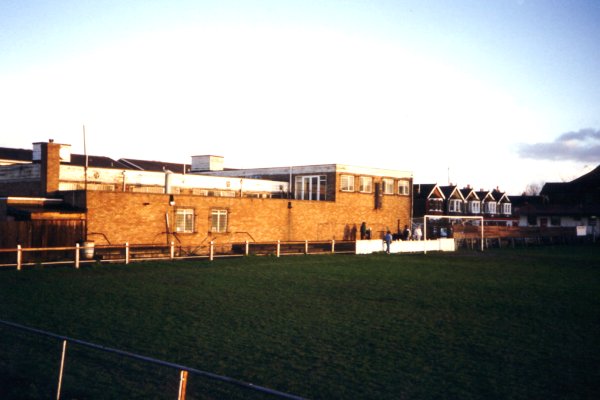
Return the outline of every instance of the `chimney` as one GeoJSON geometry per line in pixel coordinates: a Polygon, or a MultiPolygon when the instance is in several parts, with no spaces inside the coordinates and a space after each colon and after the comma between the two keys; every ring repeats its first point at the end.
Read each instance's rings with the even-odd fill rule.
{"type": "Polygon", "coordinates": [[[34,143],[33,160],[40,162],[40,193],[43,197],[59,190],[59,180],[62,145],[55,143],[51,138],[48,143],[34,143]]]}

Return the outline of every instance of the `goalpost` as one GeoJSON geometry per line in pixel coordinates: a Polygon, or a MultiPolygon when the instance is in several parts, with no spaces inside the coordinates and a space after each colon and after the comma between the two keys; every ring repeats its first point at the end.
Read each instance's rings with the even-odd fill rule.
{"type": "Polygon", "coordinates": [[[481,251],[484,251],[484,225],[482,216],[461,216],[439,215],[425,215],[423,218],[424,222],[423,227],[423,241],[427,240],[427,219],[435,219],[464,220],[470,220],[479,221],[480,233],[481,247],[481,251]]]}

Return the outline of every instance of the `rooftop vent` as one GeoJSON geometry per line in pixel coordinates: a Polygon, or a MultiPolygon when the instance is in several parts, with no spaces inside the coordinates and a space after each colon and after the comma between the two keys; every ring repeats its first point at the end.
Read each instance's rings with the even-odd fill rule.
{"type": "Polygon", "coordinates": [[[202,155],[200,156],[192,156],[192,161],[191,172],[214,171],[223,171],[224,159],[222,156],[202,155]]]}

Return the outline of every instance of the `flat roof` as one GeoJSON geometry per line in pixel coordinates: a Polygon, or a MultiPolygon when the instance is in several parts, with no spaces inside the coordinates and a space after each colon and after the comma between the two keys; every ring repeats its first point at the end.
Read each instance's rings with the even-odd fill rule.
{"type": "Polygon", "coordinates": [[[321,164],[319,165],[296,166],[278,167],[255,168],[245,169],[231,169],[220,171],[202,171],[202,174],[206,174],[224,176],[233,176],[242,177],[260,175],[275,175],[323,173],[344,173],[360,175],[367,175],[397,178],[413,178],[412,171],[406,171],[378,168],[357,166],[342,164],[321,164]]]}

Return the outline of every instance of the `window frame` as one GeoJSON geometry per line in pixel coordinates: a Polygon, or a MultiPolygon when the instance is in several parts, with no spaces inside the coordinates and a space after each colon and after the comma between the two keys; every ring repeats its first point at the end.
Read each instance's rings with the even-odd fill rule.
{"type": "Polygon", "coordinates": [[[484,213],[487,214],[496,214],[497,212],[497,203],[493,201],[489,201],[484,203],[484,213]]]}
{"type": "Polygon", "coordinates": [[[294,190],[294,198],[298,200],[326,201],[327,197],[327,175],[295,175],[294,190]]]}
{"type": "Polygon", "coordinates": [[[512,211],[511,203],[503,203],[502,206],[502,213],[505,215],[511,215],[512,211]]]}
{"type": "Polygon", "coordinates": [[[213,208],[210,212],[210,233],[227,233],[229,225],[229,210],[220,208],[213,208]],[[217,219],[215,226],[215,215],[217,219]],[[222,222],[223,217],[224,215],[224,223],[222,222]]]}
{"type": "Polygon", "coordinates": [[[449,199],[448,202],[448,212],[457,213],[461,213],[463,208],[462,205],[463,201],[459,199],[449,199]]]}
{"type": "Polygon", "coordinates": [[[427,207],[426,205],[427,212],[436,212],[443,213],[443,199],[439,198],[431,198],[427,200],[427,207]]]}
{"type": "Polygon", "coordinates": [[[373,177],[369,176],[360,176],[359,179],[359,192],[362,193],[373,193],[373,177]],[[367,183],[369,184],[364,184],[367,183]]]}
{"type": "Polygon", "coordinates": [[[480,214],[481,212],[481,202],[477,200],[473,200],[469,201],[469,213],[474,214],[480,214]],[[475,206],[476,206],[478,207],[474,207],[475,206]]]}
{"type": "Polygon", "coordinates": [[[394,179],[390,178],[384,178],[382,179],[383,193],[385,195],[393,195],[394,193],[394,179]]]}
{"type": "Polygon", "coordinates": [[[355,175],[350,175],[344,174],[340,176],[340,190],[343,192],[355,192],[355,175]]]}
{"type": "Polygon", "coordinates": [[[184,207],[179,207],[174,210],[175,216],[175,233],[195,233],[195,212],[194,208],[184,207]]]}
{"type": "Polygon", "coordinates": [[[399,180],[398,183],[398,195],[406,196],[410,195],[410,182],[406,180],[399,180]]]}

